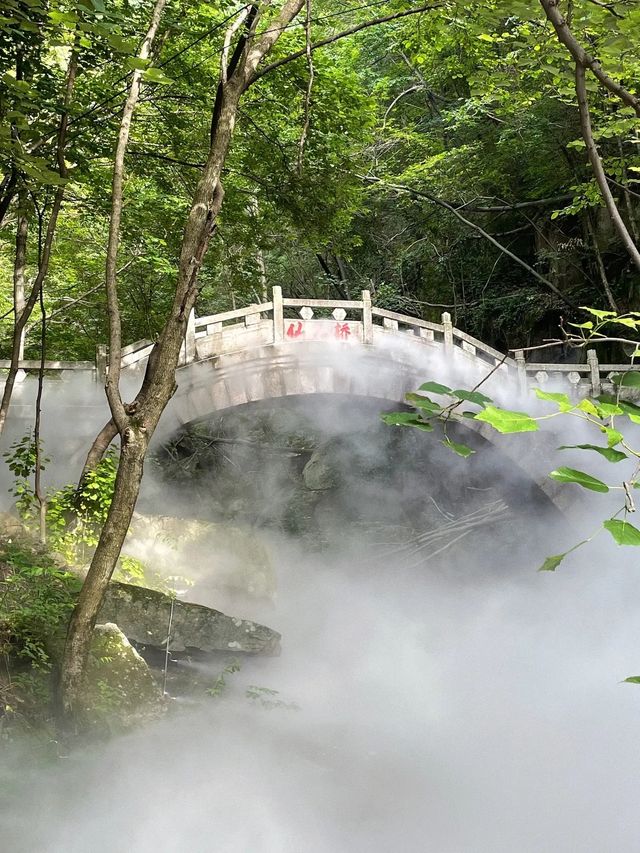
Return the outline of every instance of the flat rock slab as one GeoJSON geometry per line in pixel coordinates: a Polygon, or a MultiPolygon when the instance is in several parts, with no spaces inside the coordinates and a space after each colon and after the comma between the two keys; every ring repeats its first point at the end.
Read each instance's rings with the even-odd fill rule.
{"type": "Polygon", "coordinates": [[[210,654],[228,652],[256,655],[279,655],[281,635],[272,629],[251,621],[228,616],[221,612],[204,606],[174,599],[172,615],[172,599],[161,592],[121,583],[110,583],[98,618],[99,622],[115,623],[130,641],[142,646],[158,648],[165,648],[171,622],[169,647],[172,652],[210,654]]]}

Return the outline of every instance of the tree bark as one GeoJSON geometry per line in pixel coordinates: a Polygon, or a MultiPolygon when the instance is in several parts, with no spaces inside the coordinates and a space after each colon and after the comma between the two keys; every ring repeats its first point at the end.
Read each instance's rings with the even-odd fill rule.
{"type": "Polygon", "coordinates": [[[60,709],[60,720],[67,731],[76,725],[77,705],[84,672],[89,653],[91,638],[99,609],[128,531],[140,488],[147,445],[147,436],[141,428],[126,427],[111,506],[69,626],[59,687],[60,709]]]}
{"type": "Polygon", "coordinates": [[[588,53],[579,43],[571,31],[570,27],[560,11],[558,0],[539,0],[548,19],[555,29],[558,39],[567,49],[576,63],[584,69],[589,68],[602,85],[618,97],[640,117],[640,100],[604,72],[598,60],[588,53]]]}
{"type": "Polygon", "coordinates": [[[613,197],[593,135],[585,79],[585,67],[581,64],[576,62],[575,73],[575,83],[581,123],[582,134],[597,184],[614,226],[624,246],[636,267],[640,272],[640,252],[634,242],[624,222],[613,197]]]}
{"type": "MultiPolygon", "coordinates": [[[[38,270],[29,295],[19,316],[16,317],[13,334],[10,366],[7,376],[0,405],[0,435],[5,426],[14,386],[18,372],[25,328],[38,298],[49,268],[51,253],[58,217],[64,197],[65,185],[61,184],[56,191],[49,218],[42,254],[39,259],[38,270]]],[[[58,134],[57,150],[58,172],[62,180],[66,180],[68,172],[65,161],[65,152],[68,122],[78,64],[75,45],[68,63],[63,107],[58,134]]]]}

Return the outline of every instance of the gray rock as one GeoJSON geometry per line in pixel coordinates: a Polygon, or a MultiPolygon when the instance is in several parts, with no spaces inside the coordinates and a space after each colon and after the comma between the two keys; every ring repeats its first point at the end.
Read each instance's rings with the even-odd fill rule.
{"type": "Polygon", "coordinates": [[[111,583],[109,587],[98,618],[100,622],[116,623],[126,636],[137,644],[160,649],[165,647],[171,618],[170,650],[178,653],[183,652],[208,654],[228,652],[256,655],[277,655],[280,650],[280,634],[270,628],[251,621],[228,616],[217,610],[177,599],[173,599],[173,613],[171,617],[172,599],[161,592],[121,583],[111,583]]]}
{"type": "Polygon", "coordinates": [[[161,690],[154,678],[147,664],[131,644],[121,629],[114,623],[95,625],[86,675],[80,696],[80,704],[87,720],[93,724],[105,725],[112,730],[126,729],[145,721],[162,715],[166,709],[161,690]]]}
{"type": "Polygon", "coordinates": [[[324,445],[315,450],[303,470],[303,478],[305,487],[309,490],[314,491],[321,491],[330,489],[338,485],[339,479],[339,474],[334,456],[331,451],[331,446],[324,445]]]}

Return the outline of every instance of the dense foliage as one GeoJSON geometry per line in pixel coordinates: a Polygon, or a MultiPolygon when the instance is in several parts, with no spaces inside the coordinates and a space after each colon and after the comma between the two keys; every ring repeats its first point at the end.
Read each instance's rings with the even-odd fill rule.
{"type": "MultiPolygon", "coordinates": [[[[537,4],[500,0],[480,4],[445,0],[426,12],[340,40],[313,54],[313,84],[307,105],[308,64],[304,55],[261,79],[245,96],[225,177],[226,204],[201,275],[200,313],[257,301],[268,286],[279,284],[292,295],[348,295],[366,286],[374,291],[377,303],[429,317],[448,307],[459,326],[503,348],[537,341],[570,307],[562,301],[606,307],[609,287],[620,309],[638,307],[638,276],[611,225],[589,166],[581,137],[571,61],[537,4]],[[558,288],[558,296],[473,228],[441,205],[447,202],[558,288]],[[309,131],[301,154],[301,133],[309,106],[309,131]]],[[[107,340],[102,286],[110,197],[110,163],[128,80],[150,4],[95,0],[9,0],[0,19],[0,210],[5,214],[0,232],[0,313],[4,313],[4,355],[9,347],[17,220],[22,212],[28,220],[27,279],[34,274],[56,187],[63,181],[66,189],[44,291],[50,357],[93,358],[96,344],[107,340]],[[66,180],[56,165],[56,137],[69,60],[75,50],[79,64],[70,109],[66,180]]],[[[185,2],[168,5],[154,57],[145,63],[143,98],[134,119],[126,167],[125,210],[119,259],[125,342],[156,336],[171,296],[185,215],[206,147],[222,42],[234,5],[185,2]]],[[[631,232],[637,237],[637,116],[591,79],[588,83],[595,134],[613,191],[631,232]]],[[[640,10],[636,3],[597,4],[585,1],[562,4],[577,38],[595,54],[611,76],[628,84],[639,76],[640,59],[633,35],[640,25],[640,10]]],[[[313,0],[313,41],[376,16],[411,7],[407,2],[341,3],[313,0]]],[[[302,20],[278,42],[277,57],[305,44],[302,20]]],[[[39,337],[36,311],[27,339],[28,351],[37,356],[39,337]]]]}

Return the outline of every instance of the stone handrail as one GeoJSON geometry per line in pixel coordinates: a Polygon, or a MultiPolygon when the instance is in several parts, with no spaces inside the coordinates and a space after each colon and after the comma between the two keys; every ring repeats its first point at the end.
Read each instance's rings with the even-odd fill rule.
{"type": "MultiPolygon", "coordinates": [[[[448,312],[442,314],[439,324],[372,305],[370,291],[364,290],[358,300],[297,299],[283,297],[281,288],[274,286],[271,301],[203,317],[190,315],[180,360],[180,367],[253,347],[300,341],[324,341],[361,344],[370,347],[388,336],[420,342],[427,346],[441,348],[447,358],[465,358],[489,369],[497,368],[512,377],[523,394],[532,385],[560,384],[568,387],[574,397],[599,394],[612,389],[611,374],[639,370],[638,366],[627,364],[599,364],[596,350],[587,350],[587,364],[552,364],[526,361],[523,350],[515,351],[514,357],[507,356],[455,327],[448,312]]],[[[96,380],[103,381],[107,371],[107,347],[97,346],[95,362],[46,361],[46,371],[92,371],[96,380]]],[[[153,341],[143,340],[124,347],[122,351],[122,368],[135,370],[144,366],[153,347],[153,341]]],[[[39,361],[22,361],[19,366],[26,370],[37,370],[39,361]]],[[[0,370],[8,369],[9,361],[0,361],[0,370]]]]}

